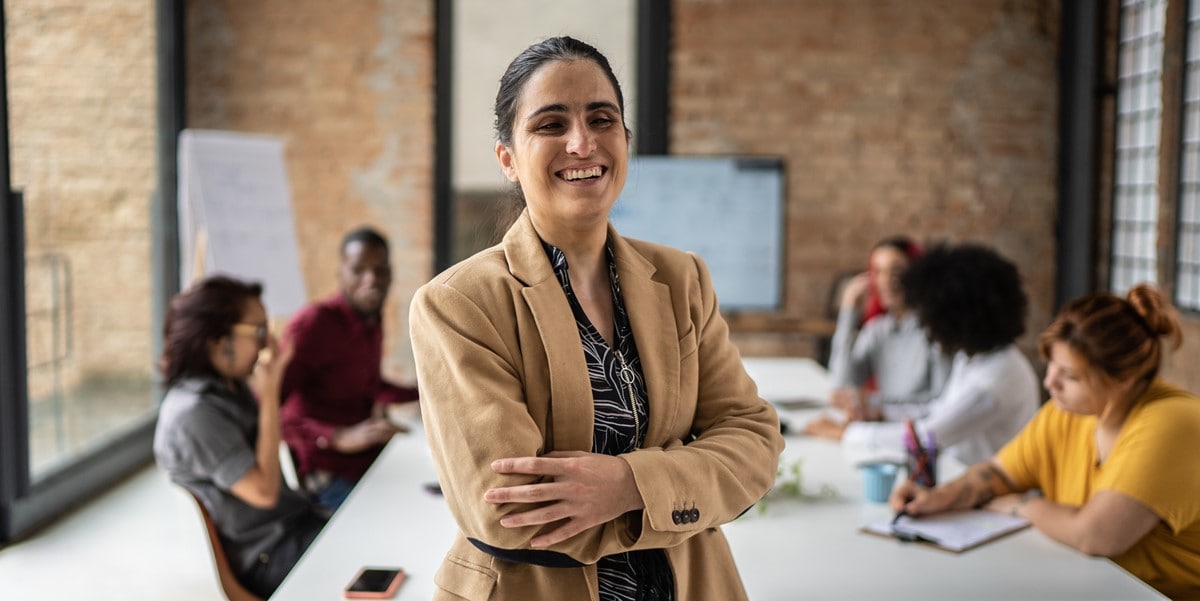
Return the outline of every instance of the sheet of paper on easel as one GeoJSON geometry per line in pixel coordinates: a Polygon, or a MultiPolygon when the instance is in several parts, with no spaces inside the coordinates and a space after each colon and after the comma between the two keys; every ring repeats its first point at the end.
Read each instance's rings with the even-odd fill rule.
{"type": "Polygon", "coordinates": [[[179,159],[179,213],[181,244],[181,281],[184,286],[202,275],[220,273],[263,283],[264,302],[270,315],[276,318],[286,317],[300,309],[308,299],[300,268],[282,140],[269,136],[218,131],[186,130],[180,136],[179,159]]]}

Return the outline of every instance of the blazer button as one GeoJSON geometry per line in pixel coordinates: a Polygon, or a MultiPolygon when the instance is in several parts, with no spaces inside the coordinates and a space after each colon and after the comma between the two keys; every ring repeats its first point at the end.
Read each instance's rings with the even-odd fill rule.
{"type": "Polygon", "coordinates": [[[690,509],[690,522],[694,523],[698,522],[700,515],[700,511],[696,508],[690,509]]]}
{"type": "Polygon", "coordinates": [[[672,517],[674,524],[678,525],[682,523],[682,512],[678,510],[674,510],[672,513],[672,517]]]}

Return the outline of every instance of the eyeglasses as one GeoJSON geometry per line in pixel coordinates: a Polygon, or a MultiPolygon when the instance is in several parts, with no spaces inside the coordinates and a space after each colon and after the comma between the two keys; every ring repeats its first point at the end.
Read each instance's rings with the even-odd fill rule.
{"type": "Polygon", "coordinates": [[[237,323],[232,328],[233,333],[252,335],[259,346],[266,346],[268,341],[269,331],[267,324],[237,323]]]}

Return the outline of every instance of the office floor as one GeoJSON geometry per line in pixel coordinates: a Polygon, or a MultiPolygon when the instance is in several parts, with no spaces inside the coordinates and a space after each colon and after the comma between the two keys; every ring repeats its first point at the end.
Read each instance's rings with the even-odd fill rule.
{"type": "Polygon", "coordinates": [[[148,466],[89,503],[23,541],[0,549],[0,599],[27,601],[86,599],[94,601],[134,601],[170,599],[174,601],[211,601],[222,599],[199,513],[191,499],[153,466],[148,466]]]}

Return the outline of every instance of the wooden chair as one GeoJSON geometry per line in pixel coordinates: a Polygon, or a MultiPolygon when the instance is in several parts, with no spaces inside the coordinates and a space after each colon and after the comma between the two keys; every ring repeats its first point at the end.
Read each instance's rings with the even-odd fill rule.
{"type": "Polygon", "coordinates": [[[239,582],[225,553],[216,528],[206,508],[198,497],[191,494],[202,517],[212,552],[214,563],[222,590],[229,601],[263,601],[263,599],[250,592],[239,582]]]}

